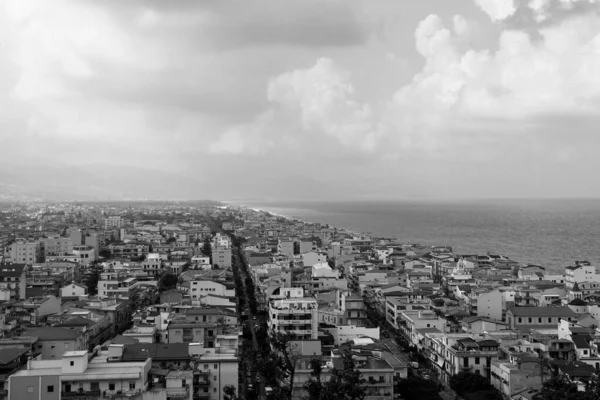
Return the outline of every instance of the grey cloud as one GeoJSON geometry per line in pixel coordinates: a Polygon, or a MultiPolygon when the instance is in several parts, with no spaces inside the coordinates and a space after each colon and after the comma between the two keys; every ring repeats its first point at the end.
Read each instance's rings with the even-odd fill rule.
{"type": "Polygon", "coordinates": [[[507,27],[513,29],[520,29],[530,32],[534,38],[538,38],[537,31],[549,26],[557,25],[568,19],[583,15],[587,15],[591,13],[596,14],[600,14],[600,3],[595,3],[584,1],[575,2],[569,7],[565,7],[561,0],[550,0],[546,9],[544,9],[544,13],[547,17],[542,21],[536,21],[535,16],[535,12],[528,6],[531,0],[517,0],[518,7],[516,13],[504,21],[507,27]]]}

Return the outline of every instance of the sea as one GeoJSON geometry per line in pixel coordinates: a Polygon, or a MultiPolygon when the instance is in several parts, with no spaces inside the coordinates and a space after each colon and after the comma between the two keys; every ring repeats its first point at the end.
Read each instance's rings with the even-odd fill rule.
{"type": "Polygon", "coordinates": [[[450,245],[457,254],[484,254],[488,252],[503,255],[524,264],[530,263],[544,266],[547,270],[563,272],[565,266],[572,265],[575,260],[586,260],[600,266],[600,200],[570,200],[493,200],[471,201],[268,201],[229,202],[311,222],[317,222],[383,237],[394,237],[405,243],[417,243],[428,246],[450,245]]]}

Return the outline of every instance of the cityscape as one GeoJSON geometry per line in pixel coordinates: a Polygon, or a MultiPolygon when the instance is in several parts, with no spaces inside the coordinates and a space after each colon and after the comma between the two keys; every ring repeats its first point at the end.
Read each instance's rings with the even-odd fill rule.
{"type": "Polygon", "coordinates": [[[594,175],[600,168],[600,0],[4,0],[0,2],[0,400],[600,400],[600,185],[594,175]]]}
{"type": "Polygon", "coordinates": [[[374,399],[536,398],[551,379],[566,379],[583,394],[588,393],[599,369],[600,273],[589,261],[578,260],[557,274],[538,265],[522,264],[502,254],[460,254],[444,244],[423,246],[215,201],[192,202],[4,203],[0,209],[2,260],[0,267],[0,393],[3,399],[37,398],[84,399],[299,399],[339,398],[374,399]]]}

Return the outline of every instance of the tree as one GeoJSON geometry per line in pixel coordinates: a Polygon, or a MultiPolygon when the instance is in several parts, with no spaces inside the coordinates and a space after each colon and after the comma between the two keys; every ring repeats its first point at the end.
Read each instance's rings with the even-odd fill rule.
{"type": "Polygon", "coordinates": [[[171,273],[168,272],[161,276],[161,277],[158,283],[159,291],[161,293],[165,291],[170,289],[175,288],[178,282],[178,277],[175,275],[171,273]]]}
{"type": "Polygon", "coordinates": [[[533,400],[596,400],[600,398],[600,381],[598,376],[593,376],[587,383],[584,391],[579,391],[577,385],[563,376],[559,375],[545,381],[540,392],[533,396],[533,400]]]}
{"type": "Polygon", "coordinates": [[[111,251],[107,248],[101,248],[99,251],[99,256],[102,258],[110,258],[112,254],[111,255],[111,251]]]}
{"type": "Polygon", "coordinates": [[[223,389],[224,396],[224,400],[239,400],[239,399],[236,394],[236,390],[235,386],[231,385],[226,385],[223,389]]]}
{"type": "Polygon", "coordinates": [[[413,376],[405,379],[401,379],[396,386],[395,393],[401,394],[402,398],[408,399],[431,400],[440,400],[443,398],[439,395],[439,387],[432,381],[423,379],[419,377],[413,376]]]}
{"type": "Polygon", "coordinates": [[[98,292],[98,282],[100,278],[100,272],[102,271],[102,267],[95,266],[91,266],[90,268],[82,278],[82,283],[87,287],[89,296],[95,296],[98,292]]]}
{"type": "Polygon", "coordinates": [[[209,237],[205,237],[202,249],[202,253],[210,258],[210,262],[212,263],[212,247],[211,242],[209,237]]]}
{"type": "Polygon", "coordinates": [[[489,382],[486,378],[478,374],[467,372],[460,372],[450,378],[450,387],[460,395],[468,400],[471,399],[502,400],[503,398],[499,391],[496,390],[489,382]]]}
{"type": "Polygon", "coordinates": [[[271,333],[269,341],[271,345],[272,351],[270,355],[270,362],[277,367],[279,375],[279,382],[286,382],[280,385],[281,392],[278,398],[291,400],[295,375],[297,364],[302,355],[294,334],[286,332],[281,332],[273,330],[271,333]]]}
{"type": "Polygon", "coordinates": [[[178,240],[174,237],[170,237],[166,240],[166,244],[171,244],[176,242],[178,240]]]}
{"type": "Polygon", "coordinates": [[[321,379],[322,369],[320,360],[316,359],[311,360],[310,364],[313,368],[311,375],[313,376],[304,386],[309,393],[309,400],[361,400],[366,397],[366,393],[362,385],[364,381],[352,357],[352,353],[348,351],[342,351],[341,355],[343,364],[342,369],[333,368],[331,371],[331,378],[323,383],[321,379]]]}

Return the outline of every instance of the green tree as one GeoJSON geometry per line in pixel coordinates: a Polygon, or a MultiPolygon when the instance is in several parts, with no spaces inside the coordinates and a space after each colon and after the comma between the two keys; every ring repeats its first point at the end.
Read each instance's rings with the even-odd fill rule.
{"type": "Polygon", "coordinates": [[[291,400],[297,364],[301,357],[301,353],[299,345],[296,341],[295,335],[291,333],[285,332],[272,331],[270,337],[269,341],[271,345],[272,351],[269,357],[269,363],[276,366],[278,372],[281,392],[277,398],[282,399],[287,399],[291,400]]]}
{"type": "Polygon", "coordinates": [[[166,240],[166,244],[171,244],[176,242],[178,240],[174,237],[170,237],[166,240]]]}
{"type": "Polygon", "coordinates": [[[212,248],[211,241],[209,237],[205,237],[202,249],[202,253],[210,258],[210,262],[212,263],[212,248]]]}

